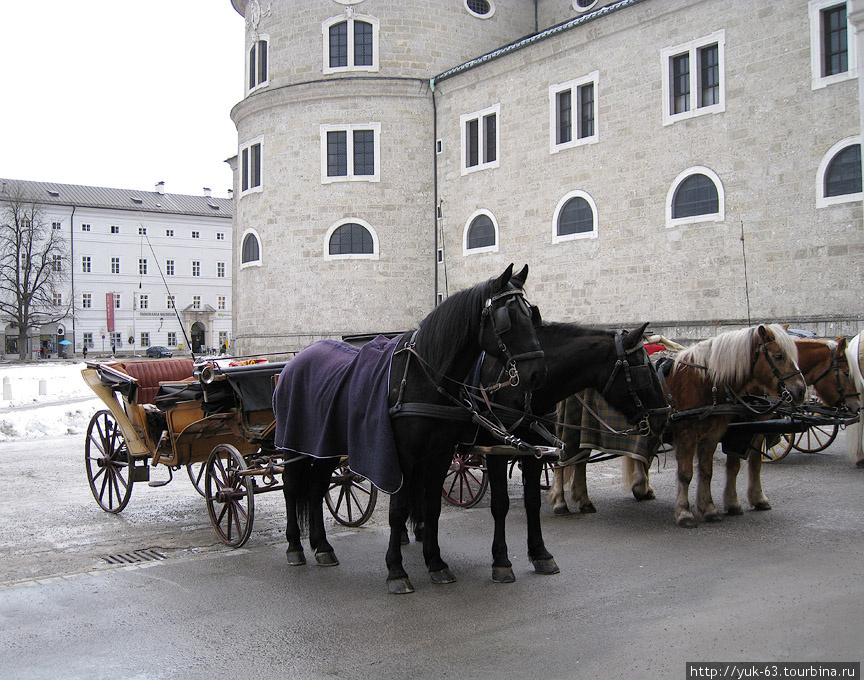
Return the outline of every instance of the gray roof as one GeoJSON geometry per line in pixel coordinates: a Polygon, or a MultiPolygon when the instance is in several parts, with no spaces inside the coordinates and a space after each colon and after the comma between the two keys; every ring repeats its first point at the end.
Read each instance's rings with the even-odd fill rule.
{"type": "Polygon", "coordinates": [[[41,204],[111,209],[153,213],[222,217],[232,219],[233,199],[163,193],[155,191],[144,191],[18,180],[12,179],[0,178],[0,200],[4,199],[13,186],[20,186],[26,197],[41,204]]]}

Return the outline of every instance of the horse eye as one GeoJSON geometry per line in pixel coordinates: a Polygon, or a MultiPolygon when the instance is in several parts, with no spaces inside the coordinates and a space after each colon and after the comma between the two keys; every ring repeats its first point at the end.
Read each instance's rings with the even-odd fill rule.
{"type": "Polygon", "coordinates": [[[782,361],[784,359],[784,355],[780,353],[778,353],[774,355],[774,359],[778,361],[782,361]]]}

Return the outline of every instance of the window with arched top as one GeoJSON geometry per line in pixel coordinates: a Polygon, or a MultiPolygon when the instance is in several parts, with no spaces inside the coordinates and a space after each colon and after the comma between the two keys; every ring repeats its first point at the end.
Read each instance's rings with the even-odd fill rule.
{"type": "Polygon", "coordinates": [[[861,138],[857,135],[842,140],[833,145],[823,156],[818,167],[816,179],[816,207],[825,207],[842,203],[859,202],[864,198],[862,190],[861,138]]]}
{"type": "Polygon", "coordinates": [[[330,18],[322,23],[324,53],[323,58],[323,70],[325,74],[346,71],[379,71],[378,45],[379,21],[374,17],[356,14],[347,17],[343,15],[330,18]]]}
{"type": "Polygon", "coordinates": [[[377,234],[374,229],[369,223],[357,218],[350,218],[336,223],[329,228],[325,236],[325,257],[331,259],[379,259],[379,244],[377,234]]]}
{"type": "Polygon", "coordinates": [[[711,169],[699,166],[687,170],[680,174],[671,185],[667,198],[666,210],[667,227],[683,224],[713,221],[723,221],[725,217],[725,197],[723,187],[718,176],[711,169]]]}
{"type": "Polygon", "coordinates": [[[597,238],[597,208],[591,196],[583,191],[573,191],[564,196],[558,204],[554,212],[552,242],[557,243],[563,241],[584,238],[597,238]]]}
{"type": "Polygon", "coordinates": [[[472,254],[482,252],[498,252],[498,224],[491,212],[482,209],[475,212],[469,219],[465,228],[463,242],[463,254],[472,254]]]}
{"type": "Polygon", "coordinates": [[[260,239],[254,229],[249,229],[244,233],[241,244],[241,268],[249,266],[261,266],[261,252],[260,239]]]}

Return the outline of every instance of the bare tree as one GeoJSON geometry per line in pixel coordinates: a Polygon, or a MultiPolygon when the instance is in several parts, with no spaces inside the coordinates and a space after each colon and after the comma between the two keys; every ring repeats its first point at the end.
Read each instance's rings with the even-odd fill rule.
{"type": "Polygon", "coordinates": [[[69,314],[71,301],[62,299],[68,265],[67,248],[60,231],[46,223],[42,205],[35,199],[26,195],[21,185],[4,186],[0,198],[0,307],[0,319],[17,326],[19,359],[27,359],[27,330],[60,321],[69,314]]]}

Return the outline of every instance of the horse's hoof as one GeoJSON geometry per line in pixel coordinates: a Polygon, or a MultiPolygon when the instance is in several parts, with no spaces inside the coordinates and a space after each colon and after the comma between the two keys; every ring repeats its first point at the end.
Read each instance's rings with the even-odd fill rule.
{"type": "Polygon", "coordinates": [[[515,582],[515,575],[511,567],[493,567],[492,572],[492,580],[496,583],[510,583],[515,582]]]}
{"type": "Polygon", "coordinates": [[[408,534],[407,530],[403,530],[401,534],[400,541],[401,545],[408,545],[410,542],[409,534],[408,534]]]}
{"type": "Polygon", "coordinates": [[[561,516],[569,515],[571,510],[565,505],[561,506],[557,506],[553,507],[553,514],[561,516]]]}
{"type": "Polygon", "coordinates": [[[557,574],[561,571],[552,557],[547,559],[537,560],[532,560],[532,563],[537,574],[546,575],[552,575],[557,574]]]}
{"type": "Polygon", "coordinates": [[[303,550],[292,550],[288,549],[286,553],[288,564],[291,566],[300,566],[306,564],[306,559],[303,550]]]}
{"type": "Polygon", "coordinates": [[[676,518],[676,526],[683,528],[696,528],[698,525],[695,519],[691,516],[685,516],[676,518]]]}
{"type": "Polygon", "coordinates": [[[743,510],[740,505],[738,506],[733,506],[726,508],[725,513],[730,516],[738,516],[743,515],[743,510]]]}
{"type": "Polygon", "coordinates": [[[771,509],[771,504],[767,501],[761,501],[763,502],[756,503],[753,507],[754,510],[759,511],[766,511],[771,509]]]}
{"type": "Polygon", "coordinates": [[[335,566],[339,565],[339,561],[335,556],[335,552],[331,551],[321,552],[315,553],[315,557],[316,561],[319,566],[335,566]]]}
{"type": "Polygon", "coordinates": [[[580,513],[584,514],[588,514],[597,513],[597,509],[593,503],[588,503],[580,506],[580,513]]]}
{"type": "Polygon", "coordinates": [[[456,577],[449,568],[445,567],[446,568],[436,571],[430,571],[430,578],[433,584],[439,585],[452,583],[456,581],[456,577]]]}
{"type": "Polygon", "coordinates": [[[409,579],[406,577],[389,580],[388,578],[387,584],[389,593],[396,595],[413,593],[415,590],[409,579]]]}
{"type": "Polygon", "coordinates": [[[703,517],[704,521],[708,523],[717,523],[722,521],[722,517],[719,512],[716,511],[709,514],[704,514],[703,517]]]}
{"type": "Polygon", "coordinates": [[[634,497],[637,501],[655,500],[656,496],[653,490],[649,490],[649,491],[643,494],[638,494],[635,492],[633,493],[634,497]]]}
{"type": "Polygon", "coordinates": [[[859,459],[856,463],[856,467],[859,468],[864,468],[864,459],[860,460],[859,459]]]}

